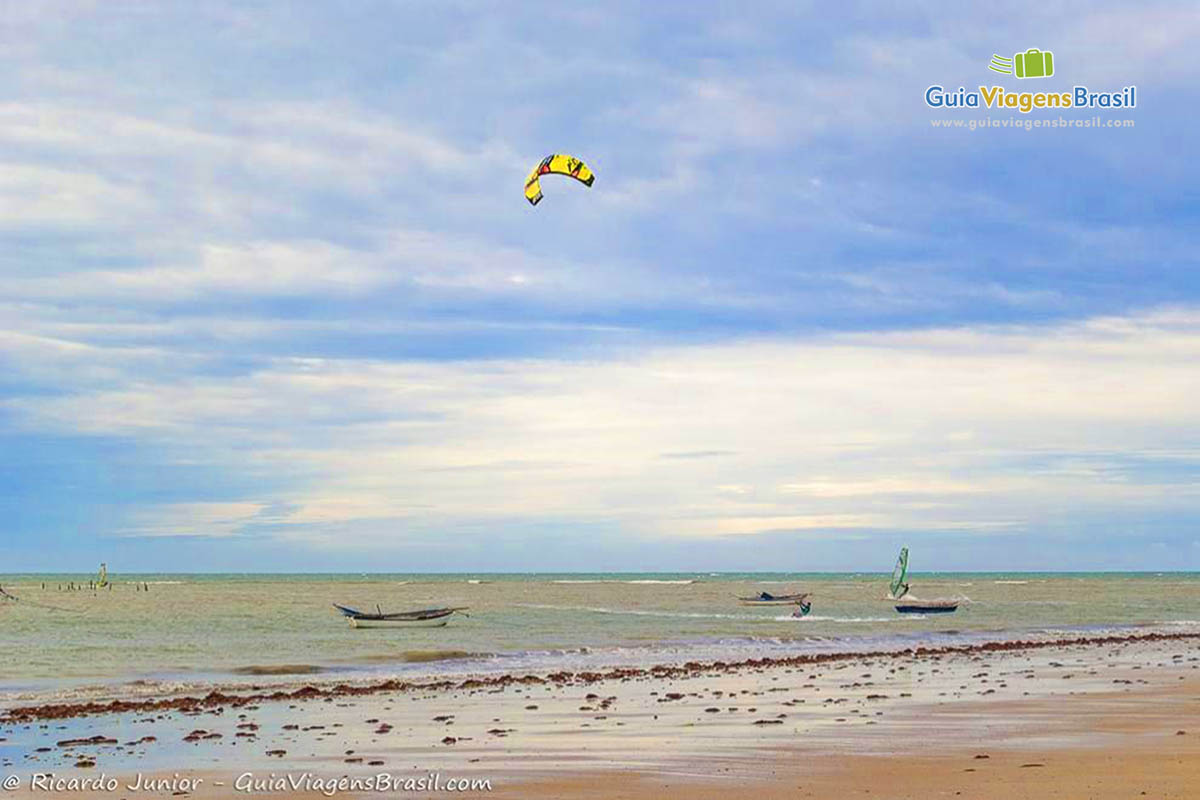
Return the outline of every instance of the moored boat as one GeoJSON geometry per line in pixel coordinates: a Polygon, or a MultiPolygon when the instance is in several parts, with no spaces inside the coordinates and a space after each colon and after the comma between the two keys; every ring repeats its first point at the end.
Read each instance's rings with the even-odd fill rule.
{"type": "Polygon", "coordinates": [[[895,610],[899,613],[929,614],[942,613],[949,613],[957,610],[960,602],[956,599],[944,599],[924,600],[910,597],[895,604],[895,610]]]}
{"type": "Polygon", "coordinates": [[[347,618],[351,627],[361,628],[370,627],[408,627],[412,628],[431,627],[444,627],[452,615],[465,611],[467,607],[453,607],[426,609],[404,612],[384,613],[377,607],[377,613],[363,612],[333,603],[334,608],[347,618]]]}
{"type": "Polygon", "coordinates": [[[738,597],[737,599],[744,604],[751,605],[786,605],[805,604],[812,593],[801,593],[782,595],[774,595],[762,591],[759,595],[750,597],[738,597]]]}

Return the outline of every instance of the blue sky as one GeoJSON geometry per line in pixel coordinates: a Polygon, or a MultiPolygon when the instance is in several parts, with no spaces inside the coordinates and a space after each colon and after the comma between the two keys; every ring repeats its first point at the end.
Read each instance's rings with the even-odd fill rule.
{"type": "Polygon", "coordinates": [[[0,571],[89,569],[102,559],[121,570],[607,570],[888,569],[901,542],[929,569],[1200,569],[1200,279],[1197,264],[1200,170],[1190,155],[1197,121],[1200,15],[1193,4],[1009,4],[979,9],[938,4],[718,4],[360,3],[353,6],[265,4],[69,3],[6,8],[0,41],[0,571]],[[1136,123],[1123,129],[936,129],[931,118],[1016,118],[1012,111],[933,112],[922,100],[929,84],[1053,91],[1138,87],[1138,109],[1100,114],[1136,123]],[[535,210],[520,195],[525,173],[549,151],[581,155],[599,176],[592,190],[550,179],[535,210]],[[1035,83],[988,72],[988,59],[1031,47],[1053,50],[1057,75],[1035,83]]]}

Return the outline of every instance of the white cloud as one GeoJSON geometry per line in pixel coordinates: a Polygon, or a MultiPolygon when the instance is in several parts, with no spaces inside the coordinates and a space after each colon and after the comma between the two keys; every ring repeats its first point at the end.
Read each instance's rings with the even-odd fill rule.
{"type": "Polygon", "coordinates": [[[242,526],[251,521],[260,520],[265,505],[249,502],[220,503],[216,502],[198,502],[154,505],[140,510],[133,515],[133,523],[120,532],[122,536],[155,538],[166,537],[190,537],[223,538],[235,535],[242,526]]]}
{"type": "MultiPolygon", "coordinates": [[[[192,376],[163,382],[141,375],[129,352],[89,348],[88,358],[128,376],[121,385],[5,403],[29,429],[143,437],[204,460],[288,478],[289,488],[245,501],[287,507],[278,523],[318,527],[367,520],[408,520],[425,524],[472,519],[606,519],[633,530],[692,536],[743,534],[783,529],[917,528],[929,530],[998,530],[1034,522],[1051,508],[1125,506],[1192,507],[1200,493],[1187,481],[1160,479],[1123,460],[1118,481],[1107,466],[1115,458],[1194,459],[1181,445],[1200,422],[1193,398],[1200,392],[1200,311],[1177,309],[1156,314],[1046,327],[952,329],[664,348],[624,360],[588,362],[520,361],[439,363],[322,359],[280,359],[253,373],[223,377],[192,376]],[[723,458],[662,458],[662,453],[726,452],[723,458]]],[[[42,363],[77,358],[62,344],[36,349],[42,363]]],[[[17,351],[37,344],[9,337],[5,346],[17,351]]],[[[224,530],[251,520],[239,511],[224,530]]]]}
{"type": "Polygon", "coordinates": [[[835,498],[880,495],[910,495],[914,494],[939,496],[975,492],[980,491],[982,487],[960,480],[933,480],[903,477],[889,477],[870,480],[850,481],[818,477],[802,483],[789,484],[779,487],[782,493],[827,498],[835,498]]]}
{"type": "Polygon", "coordinates": [[[137,188],[91,173],[0,161],[0,230],[34,229],[51,226],[92,227],[102,224],[125,227],[152,206],[150,200],[137,188]]]}

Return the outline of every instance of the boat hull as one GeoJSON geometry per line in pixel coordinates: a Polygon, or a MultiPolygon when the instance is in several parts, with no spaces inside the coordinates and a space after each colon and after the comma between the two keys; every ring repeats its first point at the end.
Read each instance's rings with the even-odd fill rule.
{"type": "Polygon", "coordinates": [[[446,625],[452,615],[466,610],[466,607],[425,609],[416,611],[393,613],[365,613],[349,607],[333,604],[334,608],[348,620],[351,627],[359,628],[374,627],[441,627],[446,625]]]}
{"type": "Polygon", "coordinates": [[[385,620],[358,619],[350,618],[349,625],[354,628],[434,628],[445,627],[449,621],[448,617],[427,620],[385,620]]]}
{"type": "Polygon", "coordinates": [[[914,604],[899,604],[895,606],[895,610],[899,613],[906,614],[931,614],[950,613],[955,612],[958,608],[958,603],[952,604],[932,604],[928,605],[914,604]]]}
{"type": "Polygon", "coordinates": [[[768,598],[756,597],[739,597],[737,598],[742,605],[753,606],[763,606],[794,605],[806,602],[811,595],[810,593],[799,593],[795,594],[774,596],[768,598]]]}
{"type": "Polygon", "coordinates": [[[773,600],[769,601],[747,600],[740,600],[740,604],[747,606],[777,606],[796,605],[801,602],[797,600],[773,600]]]}

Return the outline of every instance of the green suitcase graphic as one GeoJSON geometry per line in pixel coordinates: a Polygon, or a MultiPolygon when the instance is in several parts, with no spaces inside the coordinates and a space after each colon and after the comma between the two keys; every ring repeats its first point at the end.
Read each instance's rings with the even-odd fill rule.
{"type": "Polygon", "coordinates": [[[1024,53],[1017,53],[1014,57],[1016,78],[1030,78],[1049,77],[1053,75],[1053,54],[1049,51],[1041,51],[1035,48],[1031,48],[1024,53]]]}

